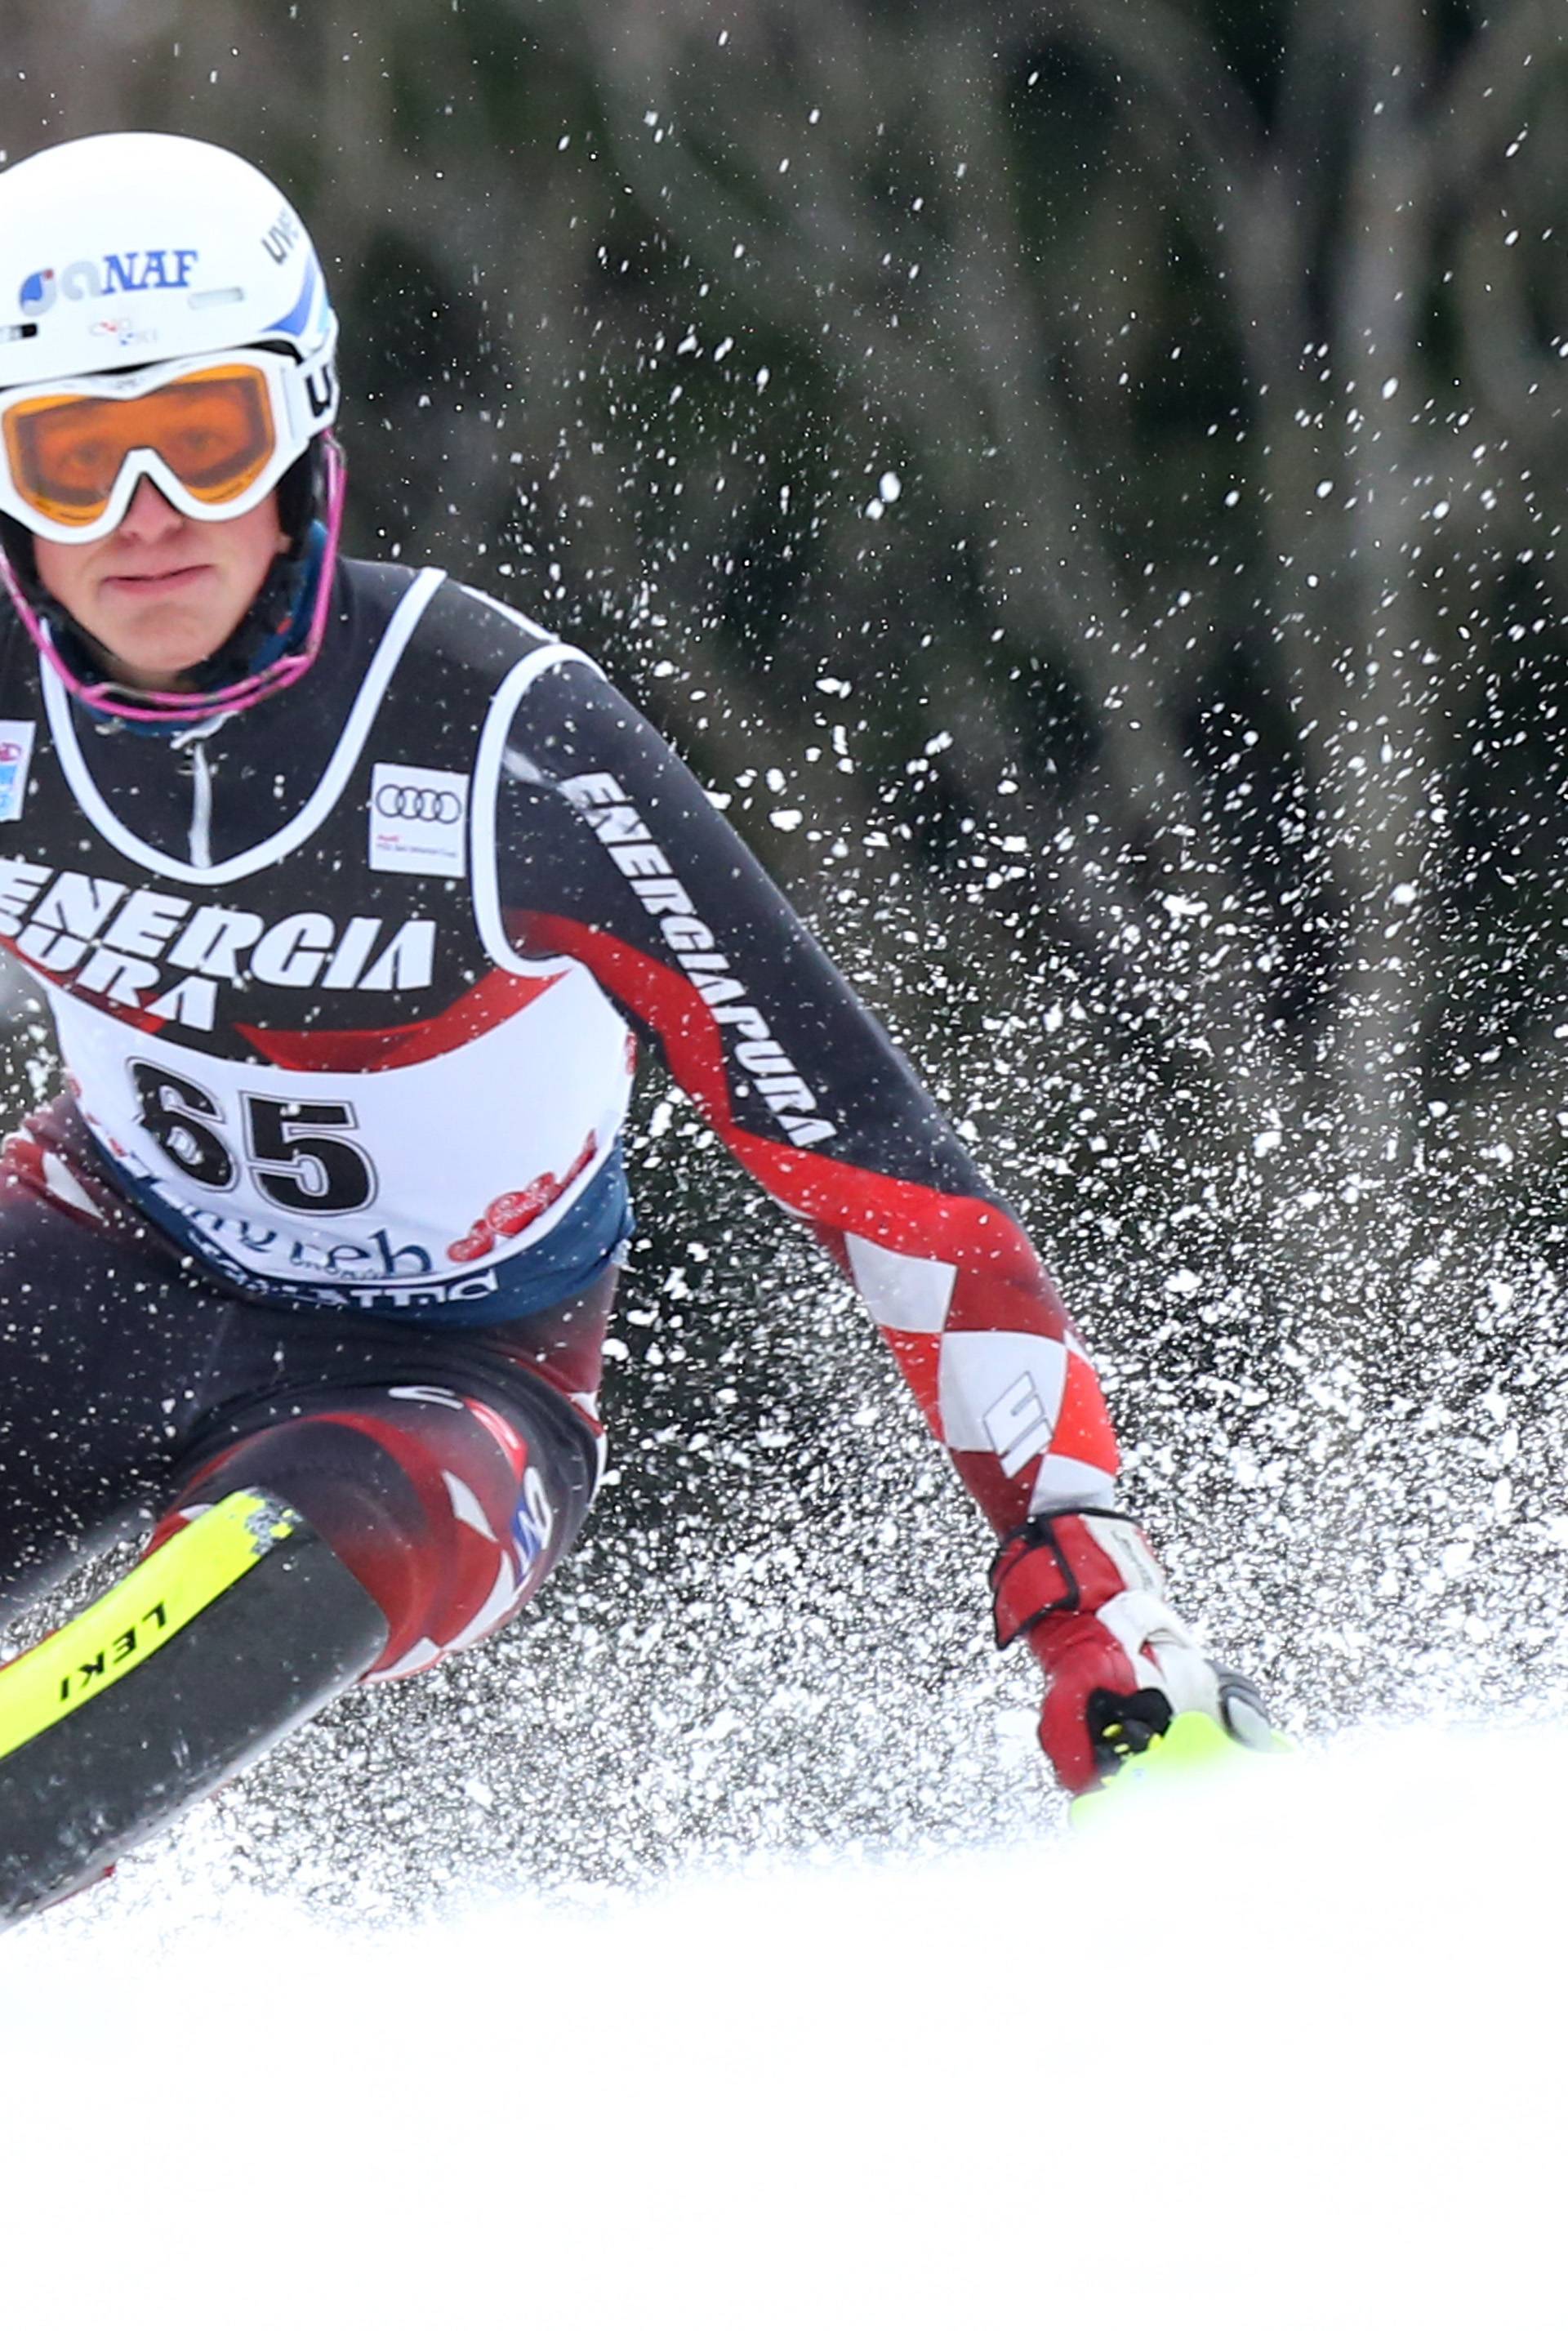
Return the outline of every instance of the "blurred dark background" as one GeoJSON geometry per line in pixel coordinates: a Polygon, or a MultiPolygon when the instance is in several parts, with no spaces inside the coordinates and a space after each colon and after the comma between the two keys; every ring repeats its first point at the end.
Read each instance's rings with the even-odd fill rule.
{"type": "MultiPolygon", "coordinates": [[[[1140,1489],[1202,1584],[1219,1495],[1269,1490],[1280,1539],[1297,1539],[1335,1460],[1368,1448],[1367,1388],[1426,1436],[1437,1484],[1472,1395],[1516,1405],[1463,1445],[1489,1497],[1545,1399],[1520,1320],[1554,1331],[1568,1162],[1563,528],[1568,472],[1568,12],[1560,0],[5,0],[0,137],[7,158],[94,129],[163,128],[232,143],[282,182],[311,227],[341,310],[354,549],[449,566],[581,640],[671,736],[907,1044],[1059,1267],[1105,1357],[1140,1489]]],[[[641,1120],[644,1233],[622,1332],[638,1362],[617,1397],[635,1472],[606,1511],[620,1546],[670,1545],[673,1515],[742,1498],[752,1544],[766,1538],[770,1465],[800,1515],[935,1497],[944,1531],[960,1514],[919,1450],[891,1460],[884,1388],[867,1391],[865,1479],[845,1487],[846,1378],[822,1372],[814,1321],[839,1300],[657,1090],[641,1120]]],[[[1278,1578],[1253,1595],[1291,1641],[1278,1578]]],[[[1401,1525],[1430,1543],[1426,1490],[1401,1525]]]]}
{"type": "MultiPolygon", "coordinates": [[[[1141,1111],[1249,1159],[1249,1187],[1298,1186],[1325,1136],[1373,1178],[1442,1152],[1474,1184],[1478,1144],[1506,1135],[1516,1178],[1558,1169],[1565,791],[1559,781],[1568,13],[1547,0],[1061,0],[1041,6],[856,0],[379,0],[349,7],[258,0],[6,0],[5,153],[110,126],[165,127],[233,143],[283,182],[313,227],[340,302],[357,548],[449,564],[579,635],[674,735],[778,872],[853,949],[962,901],[962,963],[993,958],[997,989],[1093,1015],[1099,1072],[1134,1074],[1141,1111]]],[[[908,1025],[964,1010],[921,973],[908,1025]]],[[[1028,1132],[1064,1136],[1062,1096],[1028,1132]]]]}

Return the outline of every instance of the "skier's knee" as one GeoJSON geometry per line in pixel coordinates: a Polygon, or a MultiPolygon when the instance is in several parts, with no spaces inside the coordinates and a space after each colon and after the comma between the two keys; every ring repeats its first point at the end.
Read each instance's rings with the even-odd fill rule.
{"type": "Polygon", "coordinates": [[[481,1639],[509,1620],[544,1581],[564,1541],[556,1503],[519,1429],[485,1403],[434,1390],[390,1388],[280,1418],[246,1435],[196,1473],[181,1502],[185,1513],[240,1487],[259,1488],[282,1498],[301,1514],[385,1613],[390,1634],[366,1679],[405,1676],[481,1639]]]}

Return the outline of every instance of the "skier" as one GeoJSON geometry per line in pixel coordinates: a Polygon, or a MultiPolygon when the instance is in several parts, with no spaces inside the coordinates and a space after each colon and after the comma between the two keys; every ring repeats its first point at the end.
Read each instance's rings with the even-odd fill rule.
{"type": "MultiPolygon", "coordinates": [[[[847,1271],[1000,1544],[993,1572],[997,1641],[1026,1638],[1046,1677],[1041,1741],[1060,1783],[1084,1792],[1192,1709],[1252,1746],[1268,1727],[1251,1687],[1212,1664],[1169,1607],[1145,1537],[1116,1507],[1117,1448],[1090,1363],[1040,1261],[898,1053],[677,757],[586,657],[524,615],[438,572],[342,558],[336,318],[309,237],[287,199],[245,160],[193,139],[129,133],[59,145],[0,174],[0,538],[10,603],[0,635],[0,940],[43,991],[56,1027],[66,1086],[8,1139],[0,1196],[0,1608],[14,1611],[58,1579],[94,1533],[139,1509],[168,1559],[225,1499],[255,1492],[278,1533],[322,1550],[352,1619],[335,1635],[318,1559],[274,1613],[269,1642],[309,1635],[321,1672],[282,1658],[268,1707],[231,1722],[226,1770],[353,1680],[406,1676],[500,1627],[536,1593],[582,1524],[602,1463],[600,1352],[630,1222],[621,1134],[638,1042],[655,1049],[733,1155],[847,1271]]],[[[116,1699],[113,1653],[81,1683],[116,1699]]]]}

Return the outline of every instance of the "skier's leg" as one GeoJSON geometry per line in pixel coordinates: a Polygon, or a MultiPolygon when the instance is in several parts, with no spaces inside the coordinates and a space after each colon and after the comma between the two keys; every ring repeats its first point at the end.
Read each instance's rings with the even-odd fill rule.
{"type": "Polygon", "coordinates": [[[596,1473],[593,1436],[549,1386],[520,1374],[486,1400],[433,1386],[339,1387],[252,1403],[243,1422],[231,1416],[226,1444],[195,1465],[155,1532],[141,1568],[0,1677],[0,1925],[72,1889],[266,1751],[357,1679],[410,1673],[499,1628],[537,1589],[582,1520],[596,1473]]]}
{"type": "Polygon", "coordinates": [[[410,1674],[495,1631],[531,1598],[577,1531],[593,1491],[596,1469],[593,1436],[552,1390],[521,1372],[481,1398],[433,1385],[338,1387],[261,1404],[261,1413],[230,1421],[227,1444],[194,1467],[152,1541],[160,1546],[196,1514],[237,1490],[260,1490],[298,1512],[385,1614],[389,1636],[367,1673],[375,1679],[410,1674]]]}
{"type": "Polygon", "coordinates": [[[412,1671],[499,1627],[538,1586],[581,1523],[597,1473],[595,1395],[614,1273],[552,1311],[470,1336],[256,1306],[214,1289],[98,1178],[63,1110],[0,1176],[0,1618],[54,1581],[87,1531],[133,1508],[162,1518],[141,1567],[0,1674],[0,1925],[72,1889],[236,1772],[357,1679],[412,1671]]]}
{"type": "Polygon", "coordinates": [[[148,1518],[167,1491],[178,1435],[188,1425],[211,1335],[202,1299],[168,1250],[131,1219],[127,1209],[44,1135],[59,1113],[48,1112],[6,1143],[0,1156],[0,1623],[13,1617],[74,1565],[95,1534],[139,1512],[148,1518]]]}

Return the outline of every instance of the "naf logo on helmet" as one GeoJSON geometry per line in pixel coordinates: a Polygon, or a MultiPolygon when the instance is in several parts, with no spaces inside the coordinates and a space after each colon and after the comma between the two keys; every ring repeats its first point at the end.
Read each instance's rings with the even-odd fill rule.
{"type": "Polygon", "coordinates": [[[191,270],[201,255],[195,248],[160,248],[106,254],[102,261],[84,258],[72,261],[58,272],[51,267],[36,271],[23,280],[18,300],[24,315],[38,317],[49,312],[62,295],[74,300],[120,296],[140,290],[185,289],[188,285],[191,270]]]}

